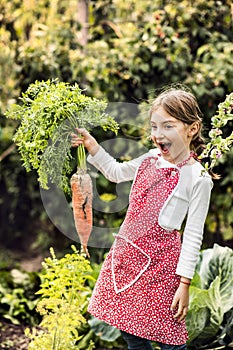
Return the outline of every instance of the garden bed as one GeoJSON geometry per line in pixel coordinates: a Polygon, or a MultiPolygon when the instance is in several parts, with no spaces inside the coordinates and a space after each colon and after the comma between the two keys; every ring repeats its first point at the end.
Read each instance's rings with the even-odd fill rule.
{"type": "Polygon", "coordinates": [[[0,338],[1,350],[26,350],[28,347],[29,339],[25,336],[24,331],[28,326],[20,325],[15,325],[11,323],[6,322],[5,320],[1,318],[0,321],[0,338]]]}
{"type": "MultiPolygon", "coordinates": [[[[0,349],[3,350],[26,350],[28,349],[29,339],[25,336],[24,332],[26,328],[30,327],[26,325],[15,325],[6,321],[2,318],[0,318],[0,349]]],[[[97,347],[95,350],[108,350],[110,349],[100,347],[102,348],[97,347]]],[[[119,348],[113,348],[110,350],[119,350],[119,348]]]]}

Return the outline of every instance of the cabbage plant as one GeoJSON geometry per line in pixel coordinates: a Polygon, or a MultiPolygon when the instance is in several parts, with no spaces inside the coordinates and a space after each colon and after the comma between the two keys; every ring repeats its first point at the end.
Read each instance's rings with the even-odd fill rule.
{"type": "Polygon", "coordinates": [[[215,244],[213,248],[207,249],[202,251],[198,262],[190,290],[190,305],[188,314],[186,320],[187,326],[189,333],[189,349],[219,349],[224,348],[233,341],[233,254],[233,250],[227,247],[223,247],[215,244]]]}

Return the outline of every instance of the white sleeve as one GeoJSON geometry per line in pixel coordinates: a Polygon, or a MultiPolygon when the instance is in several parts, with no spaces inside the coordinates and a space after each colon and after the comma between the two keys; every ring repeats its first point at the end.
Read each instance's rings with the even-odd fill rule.
{"type": "Polygon", "coordinates": [[[149,152],[144,154],[141,156],[132,160],[123,162],[123,163],[118,162],[108,153],[100,146],[100,148],[94,156],[88,155],[87,161],[94,166],[109,180],[113,182],[119,183],[121,182],[133,180],[136,172],[139,166],[143,160],[149,156],[149,152]]]}
{"type": "Polygon", "coordinates": [[[210,198],[211,190],[213,186],[213,183],[209,175],[199,177],[197,182],[194,186],[190,203],[186,222],[183,235],[183,240],[181,252],[176,272],[179,275],[191,279],[193,277],[201,246],[202,243],[204,226],[209,207],[210,198]]]}

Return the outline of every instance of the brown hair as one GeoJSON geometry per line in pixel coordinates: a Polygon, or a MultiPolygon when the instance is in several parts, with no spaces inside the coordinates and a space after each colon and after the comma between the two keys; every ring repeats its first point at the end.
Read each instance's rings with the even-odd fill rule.
{"type": "MultiPolygon", "coordinates": [[[[159,94],[152,103],[150,111],[150,117],[157,108],[161,106],[168,114],[177,119],[189,125],[197,121],[199,125],[199,129],[192,139],[190,144],[190,148],[199,156],[205,148],[205,140],[202,135],[203,125],[202,118],[203,116],[195,96],[186,88],[174,87],[170,87],[159,94]]],[[[219,178],[217,174],[215,174],[210,170],[211,176],[215,179],[219,178]]]]}

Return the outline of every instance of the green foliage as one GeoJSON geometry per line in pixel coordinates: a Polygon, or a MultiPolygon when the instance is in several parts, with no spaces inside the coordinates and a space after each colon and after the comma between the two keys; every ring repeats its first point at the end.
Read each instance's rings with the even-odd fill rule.
{"type": "Polygon", "coordinates": [[[88,320],[88,323],[85,328],[80,330],[83,331],[83,336],[81,340],[77,344],[79,350],[86,350],[91,339],[93,341],[97,349],[125,349],[125,344],[118,329],[107,324],[93,317],[88,320]]]}
{"type": "MultiPolygon", "coordinates": [[[[15,67],[16,53],[16,42],[12,41],[11,38],[10,32],[2,26],[0,28],[0,67],[1,91],[0,108],[0,112],[5,110],[6,106],[12,101],[12,96],[17,95],[19,92],[15,85],[16,71],[11,67],[15,67]]],[[[1,4],[0,7],[1,9],[1,4]]]]}
{"type": "Polygon", "coordinates": [[[230,336],[229,331],[233,326],[233,318],[229,318],[233,311],[232,289],[233,283],[233,252],[230,248],[214,245],[213,249],[202,250],[190,291],[190,303],[189,312],[187,316],[187,325],[189,333],[189,344],[191,349],[211,349],[218,348],[219,345],[228,345],[233,339],[232,332],[230,336]]]}
{"type": "MultiPolygon", "coordinates": [[[[43,264],[44,270],[41,287],[37,294],[41,295],[41,299],[37,305],[37,309],[43,318],[40,324],[41,329],[31,331],[27,330],[26,333],[31,339],[28,350],[50,350],[52,349],[57,350],[78,349],[76,343],[80,338],[77,328],[86,322],[83,314],[86,310],[88,299],[91,293],[91,289],[87,286],[86,281],[94,279],[91,275],[91,267],[89,262],[72,246],[73,254],[66,254],[62,259],[57,259],[53,249],[50,249],[51,257],[46,258],[43,264]]],[[[93,344],[90,343],[86,349],[89,350],[93,349],[93,344]]]]}
{"type": "Polygon", "coordinates": [[[219,104],[217,113],[211,118],[211,122],[212,128],[209,133],[210,140],[201,156],[201,158],[209,157],[211,159],[205,164],[206,170],[213,168],[218,163],[218,159],[222,157],[222,155],[229,151],[230,147],[233,142],[233,130],[230,135],[226,137],[222,137],[223,132],[222,129],[224,127],[229,123],[233,121],[233,92],[226,97],[225,101],[219,104]]]}
{"type": "MultiPolygon", "coordinates": [[[[82,91],[77,84],[69,85],[68,83],[60,82],[57,80],[37,82],[30,85],[26,92],[20,98],[21,103],[12,105],[10,109],[6,112],[6,117],[20,120],[20,124],[14,137],[14,140],[17,146],[27,171],[34,169],[38,172],[38,179],[42,188],[48,189],[48,182],[51,181],[68,192],[68,183],[67,174],[70,174],[72,170],[70,163],[72,156],[70,152],[70,136],[71,132],[75,132],[75,127],[84,127],[89,130],[94,127],[101,126],[105,130],[109,129],[116,132],[118,127],[116,122],[104,112],[106,108],[106,103],[84,95],[82,91]]],[[[83,154],[79,162],[85,162],[85,154],[83,154]]]]}
{"type": "Polygon", "coordinates": [[[101,97],[106,95],[110,101],[122,100],[132,101],[149,98],[158,88],[172,82],[183,82],[189,85],[195,92],[207,116],[215,109],[215,99],[223,98],[226,93],[232,91],[232,71],[231,67],[232,57],[232,34],[231,1],[208,1],[200,0],[193,2],[186,0],[178,1],[152,1],[147,0],[139,2],[131,0],[127,3],[132,10],[128,12],[123,0],[114,0],[109,7],[109,1],[103,0],[97,3],[90,1],[89,14],[89,20],[91,24],[87,46],[88,53],[75,51],[74,55],[75,59],[72,63],[72,70],[74,78],[84,81],[85,86],[91,90],[93,95],[101,97]]]}
{"type": "Polygon", "coordinates": [[[3,17],[0,44],[2,48],[0,55],[2,66],[3,109],[9,103],[9,99],[17,98],[20,88],[24,90],[37,79],[39,80],[58,77],[62,81],[77,81],[80,86],[87,88],[89,95],[107,98],[112,101],[126,100],[131,101],[147,98],[150,93],[165,84],[179,81],[186,82],[195,92],[207,113],[216,106],[215,100],[221,98],[232,90],[232,33],[231,1],[198,0],[194,2],[184,0],[177,2],[176,0],[154,1],[147,0],[141,1],[129,0],[126,7],[124,0],[100,0],[87,2],[88,22],[88,39],[85,49],[80,40],[82,27],[77,20],[79,18],[77,1],[37,0],[23,1],[19,4],[17,0],[1,0],[1,12],[3,17]]]}
{"type": "Polygon", "coordinates": [[[87,305],[100,270],[102,264],[93,263],[92,265],[72,246],[73,252],[59,259],[56,256],[53,249],[50,249],[51,257],[45,259],[43,265],[41,289],[36,294],[41,295],[41,299],[37,302],[37,310],[42,317],[41,323],[31,331],[27,329],[26,334],[31,340],[28,349],[42,350],[56,350],[77,349],[90,350],[94,348],[94,343],[109,349],[113,348],[122,348],[119,329],[117,330],[104,323],[91,317],[86,323],[87,305]]]}
{"type": "Polygon", "coordinates": [[[109,325],[93,317],[88,321],[88,322],[91,327],[91,328],[95,334],[101,338],[103,340],[109,342],[113,342],[117,340],[121,335],[120,331],[116,328],[109,325]]]}
{"type": "Polygon", "coordinates": [[[17,98],[22,88],[24,91],[29,85],[37,79],[39,80],[51,78],[58,78],[67,81],[72,75],[69,65],[70,55],[70,47],[78,45],[77,37],[76,33],[79,29],[79,24],[76,20],[77,0],[64,1],[50,0],[23,0],[20,2],[17,0],[1,0],[0,7],[0,11],[2,16],[0,34],[0,63],[1,61],[0,69],[2,96],[0,103],[0,109],[5,110],[13,100],[17,98]]]}
{"type": "Polygon", "coordinates": [[[34,294],[39,283],[39,275],[36,273],[30,273],[24,272],[18,269],[13,269],[9,271],[0,271],[0,315],[14,324],[18,325],[22,323],[26,323],[31,325],[36,324],[39,320],[39,314],[35,312],[36,306],[38,299],[34,294]]]}

